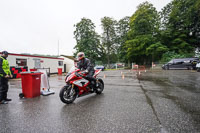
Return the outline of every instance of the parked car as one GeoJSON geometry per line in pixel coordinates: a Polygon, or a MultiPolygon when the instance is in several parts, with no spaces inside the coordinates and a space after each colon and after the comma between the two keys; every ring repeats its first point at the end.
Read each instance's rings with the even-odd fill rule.
{"type": "Polygon", "coordinates": [[[197,73],[198,72],[200,72],[200,62],[196,64],[197,73]]]}
{"type": "Polygon", "coordinates": [[[166,70],[173,69],[186,69],[190,70],[192,69],[196,69],[196,65],[199,61],[199,58],[181,58],[177,59],[173,59],[167,63],[162,66],[162,68],[166,70]]]}
{"type": "Polygon", "coordinates": [[[116,63],[114,64],[110,64],[111,67],[109,68],[113,69],[124,68],[124,63],[116,63]]]}
{"type": "Polygon", "coordinates": [[[101,65],[97,65],[99,66],[95,66],[94,69],[102,69],[100,70],[104,71],[105,67],[101,65]]]}

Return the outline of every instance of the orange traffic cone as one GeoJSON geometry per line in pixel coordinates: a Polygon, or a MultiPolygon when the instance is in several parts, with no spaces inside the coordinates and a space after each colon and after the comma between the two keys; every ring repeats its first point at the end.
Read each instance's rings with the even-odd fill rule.
{"type": "Polygon", "coordinates": [[[122,78],[123,80],[125,77],[123,73],[122,78]]]}

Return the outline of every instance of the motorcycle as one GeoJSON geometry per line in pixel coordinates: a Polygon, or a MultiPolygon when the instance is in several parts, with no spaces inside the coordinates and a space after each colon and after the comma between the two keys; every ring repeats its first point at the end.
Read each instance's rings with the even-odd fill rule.
{"type": "Polygon", "coordinates": [[[68,104],[73,103],[76,98],[79,97],[94,93],[99,94],[101,94],[104,89],[104,83],[102,79],[95,77],[102,71],[100,70],[95,70],[94,77],[95,78],[96,78],[96,83],[96,87],[94,87],[94,83],[93,85],[88,79],[87,81],[86,75],[87,75],[84,71],[80,71],[78,68],[77,70],[73,70],[67,74],[65,80],[66,84],[60,91],[60,95],[59,93],[60,99],[63,103],[64,103],[68,104]]]}

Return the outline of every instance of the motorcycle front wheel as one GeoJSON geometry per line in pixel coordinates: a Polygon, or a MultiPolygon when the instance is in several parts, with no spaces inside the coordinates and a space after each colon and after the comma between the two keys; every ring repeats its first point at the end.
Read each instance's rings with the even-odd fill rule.
{"type": "Polygon", "coordinates": [[[77,94],[74,88],[73,89],[71,85],[69,86],[64,86],[60,91],[60,95],[59,93],[60,99],[63,103],[64,103],[68,104],[73,103],[74,99],[75,100],[77,96],[77,94]]]}

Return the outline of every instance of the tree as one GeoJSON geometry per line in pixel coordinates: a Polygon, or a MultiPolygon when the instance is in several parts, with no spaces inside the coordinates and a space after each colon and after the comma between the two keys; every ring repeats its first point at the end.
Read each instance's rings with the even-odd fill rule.
{"type": "Polygon", "coordinates": [[[167,45],[170,50],[170,51],[174,51],[179,54],[182,54],[194,52],[194,48],[196,47],[200,47],[200,9],[200,2],[195,0],[173,0],[173,1],[163,8],[161,13],[162,15],[162,20],[165,20],[162,22],[163,28],[164,26],[162,33],[162,42],[166,45],[167,45]]]}
{"type": "Polygon", "coordinates": [[[147,55],[151,55],[152,56],[152,60],[153,62],[157,60],[161,59],[162,54],[168,51],[168,50],[167,46],[163,45],[159,42],[156,42],[158,43],[152,44],[146,49],[146,51],[147,55]]]}
{"type": "Polygon", "coordinates": [[[84,52],[89,59],[94,63],[95,63],[95,60],[98,60],[100,51],[100,41],[99,36],[95,31],[95,26],[93,22],[90,19],[82,18],[80,22],[75,25],[76,29],[74,32],[74,35],[77,43],[75,47],[76,51],[75,55],[76,54],[79,52],[84,52]]]}
{"type": "Polygon", "coordinates": [[[118,21],[117,26],[117,43],[119,46],[118,51],[117,49],[118,60],[123,62],[127,62],[128,59],[126,55],[126,51],[125,42],[127,41],[128,37],[128,32],[130,29],[130,24],[129,26],[130,21],[130,17],[127,16],[123,18],[118,21]]]}
{"type": "Polygon", "coordinates": [[[167,25],[169,21],[170,14],[172,11],[173,5],[171,1],[170,3],[169,3],[163,8],[161,12],[159,12],[161,19],[161,28],[162,30],[166,30],[166,29],[168,25],[167,25]]]}
{"type": "MultiPolygon", "coordinates": [[[[156,43],[159,42],[158,37],[159,33],[160,21],[158,12],[157,12],[155,7],[153,7],[153,5],[148,2],[144,2],[138,6],[138,8],[135,13],[131,16],[130,21],[130,30],[128,33],[128,40],[126,41],[127,55],[129,59],[133,62],[139,63],[142,64],[150,63],[151,62],[153,53],[150,53],[150,50],[145,50],[148,48],[150,49],[151,48],[151,44],[152,45],[158,44],[156,43]]],[[[158,45],[161,46],[162,44],[158,45]]]]}
{"type": "Polygon", "coordinates": [[[107,61],[108,67],[110,67],[111,57],[111,55],[116,54],[117,43],[116,42],[117,37],[116,32],[116,26],[117,22],[113,18],[107,17],[105,17],[101,19],[101,25],[103,30],[102,39],[102,43],[104,50],[105,53],[107,57],[107,61]]]}

